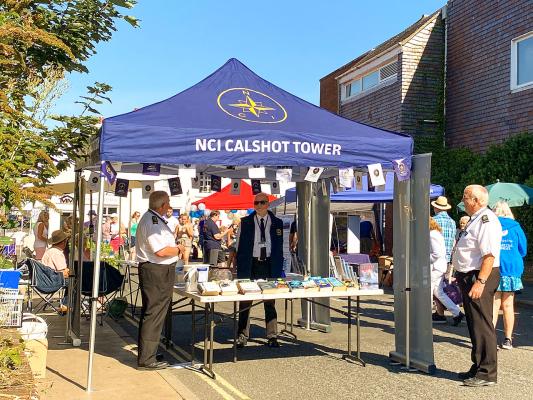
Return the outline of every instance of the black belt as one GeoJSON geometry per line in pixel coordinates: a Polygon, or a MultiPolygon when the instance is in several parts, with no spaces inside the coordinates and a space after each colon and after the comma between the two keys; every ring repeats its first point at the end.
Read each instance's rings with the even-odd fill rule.
{"type": "Polygon", "coordinates": [[[257,257],[252,257],[252,260],[258,262],[266,262],[271,260],[271,257],[267,257],[266,259],[262,260],[261,260],[257,257]]]}
{"type": "Polygon", "coordinates": [[[154,262],[147,261],[143,261],[145,262],[141,262],[137,265],[140,266],[141,266],[145,264],[151,264],[160,266],[164,266],[175,265],[176,263],[176,262],[168,264],[152,263],[154,262]]]}

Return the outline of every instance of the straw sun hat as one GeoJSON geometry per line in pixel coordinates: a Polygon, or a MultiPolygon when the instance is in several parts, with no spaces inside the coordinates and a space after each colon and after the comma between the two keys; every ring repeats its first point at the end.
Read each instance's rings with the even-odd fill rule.
{"type": "Polygon", "coordinates": [[[437,199],[437,200],[431,202],[431,205],[436,208],[442,210],[447,210],[451,209],[451,205],[447,203],[449,202],[445,196],[439,196],[437,199]]]}
{"type": "Polygon", "coordinates": [[[60,230],[55,230],[51,235],[51,236],[48,241],[50,245],[54,245],[59,243],[69,238],[68,237],[68,236],[64,231],[60,230]]]}

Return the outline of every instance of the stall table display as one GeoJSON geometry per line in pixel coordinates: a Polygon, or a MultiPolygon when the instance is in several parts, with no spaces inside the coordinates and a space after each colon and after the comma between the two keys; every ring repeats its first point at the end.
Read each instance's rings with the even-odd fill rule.
{"type": "MultiPolygon", "coordinates": [[[[281,299],[285,300],[285,328],[287,324],[287,302],[291,301],[295,299],[305,299],[311,303],[329,308],[342,314],[348,318],[347,330],[348,334],[347,352],[342,358],[352,362],[358,361],[365,367],[364,361],[360,357],[360,297],[383,295],[383,290],[362,290],[348,287],[345,291],[317,291],[297,290],[267,294],[259,293],[248,294],[226,295],[203,296],[197,293],[186,291],[184,285],[175,285],[174,292],[185,299],[189,299],[192,308],[191,351],[190,361],[194,364],[196,337],[196,306],[200,304],[204,312],[204,339],[203,362],[198,369],[215,380],[216,376],[213,371],[213,346],[215,322],[214,317],[216,304],[223,303],[233,303],[233,313],[226,315],[233,319],[233,329],[234,333],[233,348],[233,361],[237,362],[237,334],[238,304],[242,301],[255,301],[251,307],[259,305],[266,300],[281,299]],[[316,302],[316,298],[348,298],[348,312],[316,302]],[[357,335],[356,348],[356,355],[352,355],[352,340],[351,336],[352,320],[352,300],[355,296],[356,300],[356,310],[355,314],[357,335]]],[[[281,332],[293,333],[285,330],[281,332]]]]}

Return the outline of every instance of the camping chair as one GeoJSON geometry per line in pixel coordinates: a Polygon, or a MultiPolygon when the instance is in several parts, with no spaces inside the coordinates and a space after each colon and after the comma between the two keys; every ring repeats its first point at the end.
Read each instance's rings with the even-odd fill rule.
{"type": "Polygon", "coordinates": [[[62,311],[51,302],[56,293],[59,293],[59,297],[62,298],[64,294],[67,284],[62,272],[58,272],[36,260],[28,258],[25,263],[28,268],[30,281],[27,309],[31,312],[45,311],[48,306],[52,308],[56,312],[62,316],[62,311]],[[41,299],[35,306],[33,303],[33,296],[34,292],[41,299]]]}
{"type": "MultiPolygon", "coordinates": [[[[122,287],[124,279],[124,275],[121,274],[118,269],[102,261],[100,264],[100,271],[98,297],[100,300],[100,325],[103,325],[103,318],[104,314],[109,308],[109,304],[117,295],[122,287]]],[[[87,298],[82,303],[81,312],[88,320],[90,316],[91,306],[90,301],[86,301],[92,296],[94,269],[94,262],[90,261],[84,261],[82,265],[81,274],[82,278],[81,289],[81,295],[87,298]]]]}

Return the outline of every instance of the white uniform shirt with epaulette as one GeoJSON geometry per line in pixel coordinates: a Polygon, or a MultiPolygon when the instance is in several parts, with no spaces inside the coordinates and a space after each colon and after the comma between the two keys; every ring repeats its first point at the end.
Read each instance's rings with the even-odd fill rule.
{"type": "Polygon", "coordinates": [[[456,271],[464,273],[480,269],[483,257],[490,254],[494,257],[493,267],[500,267],[500,250],[502,235],[502,230],[501,225],[497,217],[492,211],[487,208],[482,208],[472,215],[469,224],[465,227],[465,231],[461,235],[457,242],[455,250],[452,259],[452,263],[456,271]]]}
{"type": "Polygon", "coordinates": [[[136,234],[136,253],[138,262],[148,262],[160,264],[171,264],[177,261],[178,256],[160,257],[154,254],[166,247],[171,247],[175,246],[174,232],[167,226],[163,217],[153,210],[148,210],[139,221],[136,234]]]}

